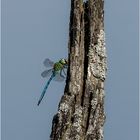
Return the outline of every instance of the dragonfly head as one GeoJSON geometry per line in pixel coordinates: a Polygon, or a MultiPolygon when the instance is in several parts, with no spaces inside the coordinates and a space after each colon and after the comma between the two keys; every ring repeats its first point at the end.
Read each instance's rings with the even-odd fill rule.
{"type": "Polygon", "coordinates": [[[69,62],[65,59],[61,59],[59,62],[64,65],[67,65],[68,63],[69,62]]]}

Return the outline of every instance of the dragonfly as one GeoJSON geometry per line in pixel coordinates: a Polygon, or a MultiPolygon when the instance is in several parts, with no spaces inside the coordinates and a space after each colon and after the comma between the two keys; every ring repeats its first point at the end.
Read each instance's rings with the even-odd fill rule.
{"type": "Polygon", "coordinates": [[[54,80],[60,82],[64,81],[64,80],[66,76],[66,70],[68,66],[68,62],[67,59],[61,58],[63,59],[61,59],[57,62],[55,62],[55,63],[48,58],[46,58],[43,63],[44,63],[44,65],[47,69],[41,73],[41,76],[44,78],[46,78],[50,77],[46,84],[44,88],[37,104],[39,106],[45,94],[47,89],[48,89],[48,87],[51,81],[54,80]]]}

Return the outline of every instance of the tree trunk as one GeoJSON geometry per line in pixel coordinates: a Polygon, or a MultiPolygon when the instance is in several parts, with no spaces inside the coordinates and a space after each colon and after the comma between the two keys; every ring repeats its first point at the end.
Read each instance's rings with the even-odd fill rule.
{"type": "Polygon", "coordinates": [[[50,140],[103,140],[103,127],[105,119],[104,106],[104,83],[106,76],[106,68],[107,70],[106,61],[106,54],[104,32],[104,9],[103,11],[104,1],[102,0],[88,0],[86,3],[81,0],[71,0],[70,28],[69,29],[69,52],[68,61],[69,63],[67,75],[65,90],[59,105],[58,109],[58,113],[54,116],[53,120],[51,136],[50,140]]]}

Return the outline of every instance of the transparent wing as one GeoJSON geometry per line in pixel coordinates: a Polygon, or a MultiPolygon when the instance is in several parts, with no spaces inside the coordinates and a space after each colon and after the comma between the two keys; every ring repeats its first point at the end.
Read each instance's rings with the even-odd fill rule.
{"type": "Polygon", "coordinates": [[[53,79],[55,81],[61,82],[64,81],[65,77],[59,73],[57,73],[53,79]]]}
{"type": "Polygon", "coordinates": [[[53,67],[54,63],[54,62],[47,58],[46,58],[43,63],[45,65],[43,66],[49,67],[53,67]]]}
{"type": "Polygon", "coordinates": [[[51,76],[53,69],[48,69],[50,70],[46,70],[41,73],[41,75],[43,78],[51,76]]]}

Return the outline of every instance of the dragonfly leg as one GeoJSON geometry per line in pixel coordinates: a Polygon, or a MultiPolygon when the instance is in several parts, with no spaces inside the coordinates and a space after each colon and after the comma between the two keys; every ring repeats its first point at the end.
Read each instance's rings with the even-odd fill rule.
{"type": "Polygon", "coordinates": [[[63,68],[61,71],[60,69],[60,76],[63,77],[62,72],[63,68]]]}
{"type": "Polygon", "coordinates": [[[66,74],[63,68],[60,72],[60,76],[64,78],[66,78],[66,74]],[[64,75],[62,73],[63,71],[64,75]]]}
{"type": "Polygon", "coordinates": [[[68,65],[64,65],[64,68],[68,68],[68,65]]]}
{"type": "Polygon", "coordinates": [[[64,69],[62,69],[65,76],[66,76],[66,71],[65,73],[64,69]]]}

